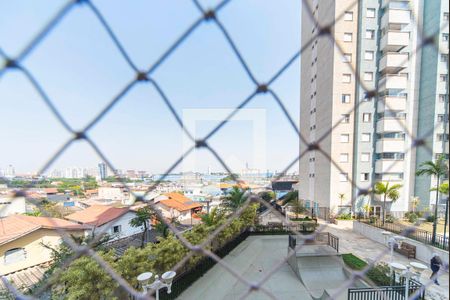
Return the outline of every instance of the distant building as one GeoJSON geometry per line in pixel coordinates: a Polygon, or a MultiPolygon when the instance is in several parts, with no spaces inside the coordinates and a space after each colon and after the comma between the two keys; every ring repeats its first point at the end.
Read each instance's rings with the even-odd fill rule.
{"type": "Polygon", "coordinates": [[[123,187],[99,187],[98,190],[98,198],[101,199],[109,200],[114,201],[123,201],[129,198],[128,194],[124,189],[123,187]]]}
{"type": "Polygon", "coordinates": [[[272,182],[272,189],[275,194],[276,194],[276,198],[278,199],[282,197],[289,192],[293,190],[294,186],[295,185],[299,182],[297,181],[278,180],[272,182]]]}
{"type": "Polygon", "coordinates": [[[98,164],[99,174],[101,180],[102,180],[106,179],[107,175],[107,167],[106,163],[102,162],[98,164]]]}
{"type": "Polygon", "coordinates": [[[168,219],[176,219],[181,222],[188,221],[192,219],[192,215],[201,211],[203,206],[201,203],[193,201],[190,199],[179,193],[168,193],[155,198],[156,207],[161,210],[164,217],[168,219]]]}

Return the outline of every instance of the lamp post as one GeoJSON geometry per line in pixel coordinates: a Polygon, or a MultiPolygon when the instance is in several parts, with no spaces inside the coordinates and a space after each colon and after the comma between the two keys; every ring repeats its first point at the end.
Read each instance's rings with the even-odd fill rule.
{"type": "Polygon", "coordinates": [[[406,268],[401,274],[405,279],[405,294],[404,299],[408,299],[409,295],[409,283],[411,276],[415,275],[411,271],[409,266],[406,266],[406,268]]]}
{"type": "Polygon", "coordinates": [[[168,271],[163,274],[162,273],[161,280],[160,280],[158,275],[155,275],[155,279],[153,283],[149,283],[150,280],[153,275],[153,273],[149,272],[141,273],[137,278],[138,281],[141,285],[143,289],[143,295],[146,295],[149,291],[150,290],[154,290],[156,293],[156,300],[159,300],[159,290],[163,288],[167,288],[167,293],[170,294],[171,292],[171,288],[173,279],[176,275],[176,272],[172,271],[168,271]]]}

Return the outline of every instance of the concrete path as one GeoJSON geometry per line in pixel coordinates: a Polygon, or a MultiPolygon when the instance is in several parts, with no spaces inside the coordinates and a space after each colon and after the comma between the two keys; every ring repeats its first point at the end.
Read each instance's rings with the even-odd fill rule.
{"type": "MultiPolygon", "coordinates": [[[[339,237],[339,253],[352,253],[367,261],[370,261],[376,258],[382,251],[386,250],[386,246],[368,239],[363,236],[353,232],[350,228],[342,228],[334,224],[327,224],[323,222],[319,222],[327,228],[323,229],[339,237]]],[[[433,284],[427,288],[431,299],[449,299],[449,274],[445,273],[439,278],[440,286],[433,284]]],[[[429,262],[424,262],[413,259],[409,259],[402,255],[395,252],[394,255],[394,261],[399,262],[405,265],[412,261],[420,262],[429,265],[429,262]]],[[[431,275],[431,271],[430,269],[423,272],[421,278],[421,283],[428,283],[431,275]]],[[[390,260],[390,255],[388,251],[384,256],[381,257],[381,261],[388,263],[390,260]]]]}

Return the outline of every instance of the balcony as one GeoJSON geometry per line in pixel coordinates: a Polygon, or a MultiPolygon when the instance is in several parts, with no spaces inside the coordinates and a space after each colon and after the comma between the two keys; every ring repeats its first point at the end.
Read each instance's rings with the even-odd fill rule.
{"type": "Polygon", "coordinates": [[[394,30],[388,30],[382,38],[381,37],[380,47],[382,51],[395,52],[396,52],[408,46],[409,44],[410,35],[409,32],[398,31],[394,30]]]}
{"type": "Polygon", "coordinates": [[[394,160],[380,159],[375,162],[375,173],[387,173],[385,172],[394,173],[399,173],[404,172],[404,161],[402,160],[394,160]]]}
{"type": "Polygon", "coordinates": [[[401,111],[406,110],[406,105],[407,99],[406,97],[396,96],[386,96],[378,100],[378,108],[377,108],[379,112],[386,111],[384,110],[401,111]]]}
{"type": "Polygon", "coordinates": [[[405,150],[405,143],[404,139],[380,139],[382,140],[377,140],[376,145],[376,151],[377,153],[388,152],[404,152],[405,150]]]}
{"type": "Polygon", "coordinates": [[[386,75],[381,78],[379,84],[379,91],[383,91],[387,89],[400,90],[404,90],[407,88],[408,78],[406,74],[402,75],[386,75]]]}
{"type": "Polygon", "coordinates": [[[384,28],[388,28],[390,24],[409,24],[411,20],[410,12],[409,10],[397,9],[389,9],[388,11],[387,9],[381,20],[381,27],[384,28]]]}
{"type": "Polygon", "coordinates": [[[399,132],[404,131],[405,125],[405,120],[393,118],[383,118],[378,121],[376,127],[377,133],[390,132],[399,132]]]}
{"type": "Polygon", "coordinates": [[[392,9],[404,9],[408,10],[410,9],[409,2],[411,1],[407,0],[382,0],[381,7],[382,8],[386,8],[386,6],[390,6],[387,8],[392,9]]]}
{"type": "Polygon", "coordinates": [[[390,73],[397,73],[402,70],[406,68],[408,63],[409,55],[408,53],[401,53],[389,52],[386,54],[381,58],[379,66],[380,66],[380,70],[383,74],[390,73]]]}

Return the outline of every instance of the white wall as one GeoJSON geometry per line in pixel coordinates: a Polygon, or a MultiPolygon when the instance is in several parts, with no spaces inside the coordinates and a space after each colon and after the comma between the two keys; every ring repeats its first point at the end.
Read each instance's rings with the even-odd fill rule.
{"type": "MultiPolygon", "coordinates": [[[[416,259],[420,260],[428,265],[430,261],[432,253],[438,253],[441,258],[445,263],[449,264],[449,252],[425,244],[408,238],[404,241],[415,246],[416,246],[416,259]]],[[[353,231],[358,233],[370,239],[379,243],[385,244],[384,240],[384,236],[381,234],[384,230],[359,222],[353,222],[353,231]]]]}
{"type": "Polygon", "coordinates": [[[14,198],[12,197],[8,197],[6,198],[0,198],[0,218],[15,214],[22,214],[26,212],[26,202],[24,197],[18,197],[14,198]]]}
{"type": "Polygon", "coordinates": [[[104,199],[117,200],[121,201],[126,199],[126,197],[122,190],[122,188],[116,187],[99,187],[98,190],[98,198],[100,199],[104,199]]]}
{"type": "MultiPolygon", "coordinates": [[[[143,227],[133,227],[128,223],[137,215],[133,212],[128,212],[119,218],[118,218],[99,227],[95,228],[95,233],[98,234],[104,232],[110,234],[113,238],[113,240],[124,238],[129,236],[143,232],[143,227]],[[121,232],[118,234],[113,232],[113,227],[119,225],[121,226],[121,232]]],[[[151,226],[149,224],[148,229],[151,229],[151,226]]]]}

